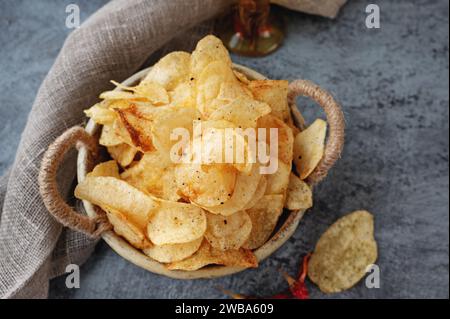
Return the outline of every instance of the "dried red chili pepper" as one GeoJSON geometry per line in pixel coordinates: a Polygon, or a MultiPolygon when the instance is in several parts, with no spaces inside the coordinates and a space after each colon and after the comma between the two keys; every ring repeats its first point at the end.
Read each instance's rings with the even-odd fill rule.
{"type": "Polygon", "coordinates": [[[299,278],[295,279],[282,270],[280,271],[288,283],[289,285],[289,292],[277,294],[269,297],[256,297],[237,294],[219,287],[222,292],[227,295],[234,299],[289,299],[293,298],[298,299],[309,299],[309,294],[305,282],[307,274],[308,264],[311,253],[308,253],[303,259],[301,268],[300,268],[298,277],[299,278]]]}

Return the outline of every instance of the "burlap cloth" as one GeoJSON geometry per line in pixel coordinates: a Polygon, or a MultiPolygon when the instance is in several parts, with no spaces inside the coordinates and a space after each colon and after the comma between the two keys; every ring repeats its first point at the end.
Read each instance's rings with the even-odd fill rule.
{"type": "MultiPolygon", "coordinates": [[[[227,8],[233,0],[115,0],[101,8],[67,38],[61,51],[39,90],[18,148],[14,164],[0,180],[0,268],[0,298],[47,298],[49,279],[65,272],[65,268],[69,263],[81,264],[90,256],[96,242],[79,233],[63,228],[47,212],[40,197],[37,179],[42,156],[49,144],[66,129],[84,121],[83,109],[95,103],[100,92],[110,88],[109,79],[120,81],[128,77],[142,67],[152,54],[163,54],[174,49],[190,49],[200,37],[210,31],[213,17],[227,8]]],[[[345,0],[321,0],[316,10],[311,11],[311,0],[280,0],[289,4],[292,9],[296,2],[298,10],[307,7],[307,11],[333,17],[345,0]]],[[[70,192],[75,176],[75,153],[69,155],[59,175],[61,191],[69,200],[73,197],[70,192]]]]}

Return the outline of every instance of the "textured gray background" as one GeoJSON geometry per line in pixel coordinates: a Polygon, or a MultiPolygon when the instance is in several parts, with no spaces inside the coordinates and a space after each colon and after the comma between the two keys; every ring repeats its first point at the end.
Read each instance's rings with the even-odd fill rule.
{"type": "MultiPolygon", "coordinates": [[[[364,208],[372,211],[375,216],[381,275],[381,288],[369,290],[361,283],[349,291],[331,296],[337,298],[368,298],[449,297],[449,178],[448,149],[449,145],[448,54],[448,0],[350,1],[336,21],[285,11],[288,33],[285,45],[273,55],[260,59],[234,57],[235,61],[249,66],[272,78],[304,78],[313,80],[333,92],[344,107],[347,123],[347,138],[344,156],[327,179],[317,188],[314,208],[305,216],[296,233],[283,247],[257,269],[222,279],[211,280],[177,281],[151,274],[134,266],[118,256],[102,242],[98,245],[94,254],[81,269],[81,289],[65,289],[64,278],[52,280],[50,296],[56,298],[219,298],[224,296],[215,288],[219,285],[244,294],[270,295],[281,291],[287,287],[277,269],[282,267],[293,274],[297,271],[300,256],[312,250],[321,233],[337,218],[352,210],[364,208]],[[381,30],[366,29],[364,24],[366,4],[373,2],[381,6],[381,30]]],[[[0,96],[0,175],[11,164],[27,115],[39,86],[70,30],[65,28],[65,6],[70,2],[79,4],[83,20],[103,4],[106,0],[86,0],[68,1],[54,0],[36,1],[0,0],[0,86],[3,92],[0,96]]],[[[300,105],[309,120],[319,115],[311,102],[301,100],[300,105]]],[[[327,298],[316,288],[309,284],[313,298],[327,298]]]]}

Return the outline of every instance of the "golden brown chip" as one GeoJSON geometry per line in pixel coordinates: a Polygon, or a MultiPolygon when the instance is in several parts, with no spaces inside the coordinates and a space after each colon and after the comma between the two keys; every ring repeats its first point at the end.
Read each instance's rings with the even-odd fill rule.
{"type": "Polygon", "coordinates": [[[177,202],[161,201],[158,209],[151,215],[147,228],[147,235],[154,244],[159,245],[184,243],[193,241],[203,236],[206,230],[206,219],[205,212],[200,208],[190,204],[181,203],[177,202]]]}
{"type": "Polygon", "coordinates": [[[127,218],[127,215],[116,210],[107,207],[105,208],[108,219],[112,225],[115,233],[125,238],[130,244],[139,249],[143,249],[153,246],[146,237],[141,227],[137,226],[127,218]]]}
{"type": "Polygon", "coordinates": [[[256,80],[249,83],[249,88],[253,94],[254,98],[259,101],[267,103],[270,107],[273,115],[285,122],[290,121],[291,117],[287,99],[288,89],[288,81],[284,80],[256,80]]]}
{"type": "Polygon", "coordinates": [[[267,179],[267,185],[266,189],[265,194],[269,195],[276,194],[285,194],[288,187],[289,181],[289,177],[291,170],[291,166],[279,161],[277,170],[275,173],[266,175],[267,179]]]}
{"type": "Polygon", "coordinates": [[[293,145],[294,139],[292,131],[290,127],[281,120],[273,115],[269,114],[258,118],[257,128],[266,128],[266,142],[270,147],[270,142],[269,135],[270,137],[269,129],[274,128],[278,129],[278,156],[279,160],[286,164],[291,165],[293,157],[293,145]]]}
{"type": "Polygon", "coordinates": [[[110,81],[117,87],[121,89],[125,92],[130,91],[133,93],[134,97],[129,99],[147,100],[154,105],[163,105],[169,103],[169,96],[167,92],[164,87],[159,84],[154,82],[144,81],[137,85],[138,86],[131,87],[123,85],[115,81],[110,81]]]}
{"type": "Polygon", "coordinates": [[[190,65],[191,56],[188,52],[176,51],[168,54],[162,58],[154,65],[146,76],[141,83],[146,83],[150,82],[156,83],[162,86],[169,91],[174,89],[181,83],[189,81],[190,65]]]}
{"type": "Polygon", "coordinates": [[[368,211],[356,211],[341,218],[337,221],[322,235],[317,244],[314,252],[309,262],[308,273],[309,278],[325,293],[333,293],[342,291],[350,288],[363,278],[366,272],[367,267],[375,262],[377,258],[377,245],[374,238],[374,226],[373,217],[368,211]]]}
{"type": "Polygon", "coordinates": [[[94,168],[91,172],[87,174],[87,177],[97,177],[101,176],[106,177],[113,177],[119,179],[120,179],[119,168],[117,164],[114,160],[104,162],[97,165],[94,168]]]}
{"type": "Polygon", "coordinates": [[[264,195],[257,204],[250,209],[246,210],[252,222],[252,229],[249,237],[247,241],[243,246],[244,248],[251,249],[256,249],[263,245],[270,237],[274,230],[278,220],[283,210],[284,195],[264,195]]]}
{"type": "Polygon", "coordinates": [[[312,191],[308,184],[303,181],[291,172],[290,176],[285,207],[290,210],[304,210],[312,207],[313,202],[312,201],[312,191]]]}
{"type": "Polygon", "coordinates": [[[201,268],[207,265],[214,264],[247,268],[254,268],[258,266],[258,262],[254,254],[249,250],[241,248],[238,250],[231,250],[223,251],[215,249],[209,244],[207,240],[204,240],[198,251],[191,256],[181,261],[172,263],[168,265],[168,269],[173,270],[182,270],[193,271],[201,268]]]}
{"type": "Polygon", "coordinates": [[[252,227],[252,222],[246,211],[240,211],[228,216],[224,216],[207,213],[207,229],[205,235],[205,237],[211,245],[213,247],[222,250],[239,249],[249,237],[252,227]]]}
{"type": "Polygon", "coordinates": [[[202,39],[198,42],[195,49],[192,53],[191,57],[190,68],[193,76],[198,77],[209,64],[216,61],[221,61],[226,65],[231,68],[232,63],[229,54],[227,50],[224,46],[221,40],[216,37],[212,35],[208,35],[202,39]]]}
{"type": "Polygon", "coordinates": [[[124,143],[113,146],[106,147],[111,157],[119,163],[121,167],[126,167],[131,164],[138,151],[137,149],[127,144],[124,143]]]}
{"type": "Polygon", "coordinates": [[[179,261],[184,259],[194,254],[199,248],[203,240],[203,236],[193,241],[185,243],[174,244],[160,245],[162,246],[154,245],[143,250],[146,255],[158,261],[163,263],[167,263],[179,261]]]}
{"type": "Polygon", "coordinates": [[[112,110],[106,107],[105,106],[105,105],[101,103],[98,103],[83,112],[89,117],[96,123],[102,125],[111,125],[117,117],[116,113],[112,110]]]}
{"type": "Polygon", "coordinates": [[[305,130],[301,132],[295,137],[294,144],[294,163],[301,179],[306,179],[316,167],[322,158],[323,157],[327,125],[325,121],[317,119],[305,130]]]}
{"type": "Polygon", "coordinates": [[[112,177],[86,177],[83,182],[79,183],[75,189],[75,196],[80,199],[86,200],[107,210],[113,209],[120,212],[126,216],[128,220],[141,229],[145,229],[150,217],[154,212],[158,205],[152,198],[122,180],[112,177]]]}

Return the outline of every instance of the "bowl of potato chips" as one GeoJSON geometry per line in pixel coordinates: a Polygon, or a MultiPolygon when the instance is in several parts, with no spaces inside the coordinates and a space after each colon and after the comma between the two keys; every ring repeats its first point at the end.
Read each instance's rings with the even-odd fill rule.
{"type": "MultiPolygon", "coordinates": [[[[312,185],[326,174],[338,155],[329,153],[329,146],[336,148],[336,140],[344,137],[333,125],[318,118],[308,127],[294,103],[296,95],[307,95],[322,104],[331,104],[335,108],[340,108],[329,95],[324,96],[320,88],[306,81],[297,84],[297,91],[284,80],[270,80],[253,70],[233,63],[221,41],[212,35],[201,39],[193,52],[171,52],[151,67],[140,71],[121,83],[112,81],[116,88],[100,95],[101,101],[85,111],[89,119],[84,131],[101,150],[102,156],[96,156],[95,165],[91,165],[90,150],[85,144],[79,147],[75,196],[82,201],[87,216],[93,220],[102,215],[110,227],[100,235],[114,251],[129,261],[152,272],[174,278],[186,279],[219,277],[255,267],[276,250],[294,233],[305,211],[312,206],[312,185]],[[330,129],[327,142],[327,125],[330,129]]],[[[71,222],[60,214],[57,218],[70,227],[71,222]]]]}

